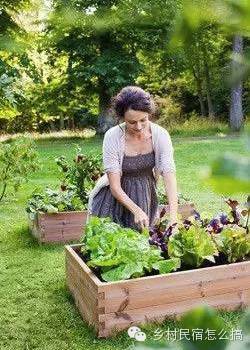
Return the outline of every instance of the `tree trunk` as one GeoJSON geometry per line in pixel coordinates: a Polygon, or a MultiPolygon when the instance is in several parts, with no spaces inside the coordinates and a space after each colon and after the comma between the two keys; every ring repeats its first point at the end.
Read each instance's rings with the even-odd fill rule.
{"type": "Polygon", "coordinates": [[[99,111],[98,124],[98,128],[97,132],[101,134],[105,133],[109,128],[115,125],[115,121],[110,110],[110,107],[111,97],[106,86],[104,82],[99,79],[99,111]]]}
{"type": "Polygon", "coordinates": [[[206,89],[207,103],[208,109],[208,113],[209,117],[214,118],[215,116],[214,109],[211,96],[211,87],[210,76],[209,67],[205,56],[204,59],[204,65],[205,71],[206,89]]]}
{"type": "MultiPolygon", "coordinates": [[[[236,81],[231,88],[230,112],[230,128],[234,131],[239,131],[242,127],[243,122],[242,99],[242,81],[236,81]]],[[[233,55],[242,55],[243,53],[243,38],[240,36],[236,35],[233,40],[233,55]]],[[[240,64],[233,56],[231,65],[232,69],[232,74],[233,76],[237,75],[238,72],[240,72],[240,64]]]]}
{"type": "MultiPolygon", "coordinates": [[[[105,82],[105,77],[99,75],[98,82],[99,104],[99,108],[98,127],[97,132],[102,134],[106,132],[109,128],[115,125],[115,121],[110,110],[111,96],[107,85],[105,82]]],[[[99,39],[100,55],[103,53],[112,49],[112,40],[109,35],[110,34],[105,33],[100,35],[99,39]]]]}
{"type": "Polygon", "coordinates": [[[60,131],[64,130],[65,128],[64,115],[62,114],[60,114],[60,131]]]}
{"type": "Polygon", "coordinates": [[[75,120],[73,115],[71,115],[69,116],[68,125],[70,130],[75,130],[75,120]]]}
{"type": "Polygon", "coordinates": [[[50,131],[55,132],[53,131],[57,131],[56,130],[55,124],[53,120],[50,120],[49,123],[50,131]]]}
{"type": "MultiPolygon", "coordinates": [[[[73,55],[71,50],[69,53],[69,54],[67,70],[68,86],[68,95],[70,100],[74,100],[74,96],[73,92],[74,90],[73,75],[73,55]]],[[[73,113],[72,113],[73,111],[68,109],[68,127],[70,130],[74,130],[75,128],[75,119],[73,113]]]]}
{"type": "Polygon", "coordinates": [[[214,118],[215,114],[214,112],[214,108],[212,100],[212,91],[210,73],[210,68],[211,66],[210,61],[209,54],[205,40],[204,33],[202,34],[201,32],[200,41],[200,46],[202,54],[202,58],[204,70],[204,75],[205,89],[208,111],[208,115],[210,118],[214,118]]]}
{"type": "Polygon", "coordinates": [[[198,97],[200,105],[201,115],[202,117],[206,117],[206,110],[203,98],[202,82],[201,81],[199,74],[197,74],[194,67],[193,68],[193,73],[196,83],[198,97]]]}

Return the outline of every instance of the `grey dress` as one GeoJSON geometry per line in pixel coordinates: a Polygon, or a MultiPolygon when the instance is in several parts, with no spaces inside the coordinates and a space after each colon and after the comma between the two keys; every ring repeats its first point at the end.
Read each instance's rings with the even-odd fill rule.
{"type": "MultiPolygon", "coordinates": [[[[153,169],[155,165],[155,156],[153,150],[152,152],[135,156],[124,156],[123,160],[122,169],[121,186],[124,191],[149,217],[149,224],[152,225],[156,217],[158,205],[156,190],[156,183],[153,174],[153,169]]],[[[110,186],[104,186],[93,199],[92,210],[92,215],[100,217],[111,217],[112,220],[122,226],[136,229],[140,228],[134,223],[134,215],[114,198],[110,190],[110,186]]]]}

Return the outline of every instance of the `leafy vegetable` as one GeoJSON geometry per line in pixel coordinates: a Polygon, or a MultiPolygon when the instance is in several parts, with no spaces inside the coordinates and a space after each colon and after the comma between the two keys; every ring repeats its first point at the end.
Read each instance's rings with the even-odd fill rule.
{"type": "Polygon", "coordinates": [[[187,230],[184,226],[179,228],[179,232],[173,236],[170,236],[168,246],[168,253],[171,258],[175,257],[181,259],[181,263],[185,265],[185,266],[198,267],[202,264],[204,260],[208,260],[215,263],[214,256],[219,254],[211,237],[205,230],[205,229],[197,225],[193,225],[187,230]]]}
{"type": "Polygon", "coordinates": [[[180,268],[181,264],[181,262],[179,258],[173,258],[171,259],[163,260],[156,263],[153,266],[154,269],[159,270],[159,271],[161,274],[168,273],[174,270],[174,271],[179,268],[180,268]]]}
{"type": "Polygon", "coordinates": [[[58,191],[48,188],[46,188],[44,192],[39,192],[35,191],[32,195],[28,202],[26,209],[31,219],[34,219],[37,213],[54,213],[68,211],[72,211],[83,210],[83,206],[81,201],[79,197],[78,197],[74,188],[71,188],[66,191],[58,191]]]}
{"type": "Polygon", "coordinates": [[[179,259],[175,259],[167,261],[162,258],[160,250],[155,247],[150,246],[148,242],[148,235],[140,233],[128,228],[123,228],[117,224],[112,222],[110,218],[102,218],[92,217],[87,225],[82,241],[84,243],[83,252],[89,256],[88,266],[101,269],[101,276],[106,281],[116,281],[143,276],[147,272],[152,272],[153,269],[158,270],[162,273],[167,273],[177,269],[180,265],[179,259]]]}
{"type": "Polygon", "coordinates": [[[160,219],[159,223],[149,229],[149,236],[150,234],[149,243],[150,245],[154,245],[158,247],[162,250],[163,253],[168,251],[167,250],[168,238],[170,237],[173,231],[174,227],[174,225],[168,227],[167,225],[168,221],[163,220],[162,222],[160,219]]]}
{"type": "Polygon", "coordinates": [[[222,212],[215,216],[211,219],[209,214],[204,212],[200,214],[195,210],[193,211],[193,215],[183,222],[186,229],[188,229],[194,223],[198,224],[202,227],[206,228],[206,231],[210,233],[220,233],[225,228],[229,225],[236,225],[246,228],[247,233],[249,229],[248,226],[249,216],[250,212],[249,205],[250,200],[248,199],[243,208],[241,208],[239,202],[236,200],[228,199],[225,201],[229,206],[231,210],[227,213],[222,212]]]}
{"type": "Polygon", "coordinates": [[[227,258],[229,263],[233,263],[235,262],[244,260],[248,256],[250,256],[250,238],[249,234],[247,234],[245,229],[240,227],[236,225],[232,225],[226,227],[219,235],[215,235],[214,238],[219,251],[225,254],[227,258]]]}

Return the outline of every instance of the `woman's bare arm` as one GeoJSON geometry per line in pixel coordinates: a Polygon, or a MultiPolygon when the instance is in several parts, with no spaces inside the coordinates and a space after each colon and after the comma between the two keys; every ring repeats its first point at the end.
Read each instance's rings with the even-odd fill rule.
{"type": "Polygon", "coordinates": [[[166,194],[168,198],[169,202],[170,210],[170,223],[172,224],[177,222],[178,201],[177,190],[177,185],[176,176],[175,172],[168,172],[162,175],[163,177],[166,194]]]}
{"type": "Polygon", "coordinates": [[[149,225],[149,221],[148,217],[144,211],[137,205],[133,202],[123,190],[121,186],[121,181],[120,183],[121,178],[120,173],[108,172],[107,174],[108,176],[110,188],[112,195],[124,206],[131,212],[134,214],[135,219],[135,223],[138,224],[143,227],[148,227],[149,225]]]}

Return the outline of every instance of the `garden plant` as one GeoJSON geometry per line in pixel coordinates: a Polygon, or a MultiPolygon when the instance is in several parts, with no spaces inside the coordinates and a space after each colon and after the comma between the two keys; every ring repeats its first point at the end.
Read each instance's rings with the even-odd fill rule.
{"type": "Polygon", "coordinates": [[[250,183],[249,135],[250,77],[249,41],[250,33],[250,2],[246,0],[129,0],[75,0],[3,0],[0,6],[0,291],[0,349],[9,350],[153,350],[250,350],[250,315],[242,310],[250,303],[249,203],[250,183]],[[173,141],[179,191],[185,195],[179,197],[179,206],[193,204],[187,216],[180,217],[177,225],[169,227],[167,197],[159,190],[159,203],[165,206],[154,226],[140,232],[124,228],[105,218],[91,218],[83,235],[83,215],[86,211],[89,193],[102,173],[101,148],[103,133],[117,123],[110,108],[113,96],[123,87],[136,84],[152,95],[159,109],[151,120],[168,130],[173,141]],[[74,239],[81,243],[70,245],[41,245],[29,234],[26,213],[43,230],[52,226],[57,239],[65,239],[66,233],[78,231],[74,239]],[[178,342],[150,341],[151,334],[172,333],[181,328],[192,337],[178,342]],[[94,327],[100,337],[110,336],[112,327],[126,330],[110,339],[98,339],[94,330],[82,322],[79,312],[94,327]],[[129,338],[127,331],[132,321],[144,323],[139,337],[129,338]],[[171,318],[195,306],[206,303],[225,311],[218,313],[213,309],[203,308],[195,309],[180,319],[171,318]],[[217,339],[223,330],[239,339],[217,339]],[[191,335],[204,332],[212,338],[194,340],[191,335]],[[77,217],[72,226],[68,227],[68,213],[77,217]],[[164,323],[151,323],[155,317],[164,316],[164,323]],[[72,146],[80,144],[72,158],[72,146]]]}
{"type": "Polygon", "coordinates": [[[249,210],[245,208],[250,204],[245,202],[246,207],[240,209],[238,201],[227,199],[231,210],[227,213],[221,213],[214,217],[207,217],[205,213],[201,214],[194,210],[192,216],[179,222],[177,232],[174,226],[169,226],[167,217],[163,209],[155,225],[148,230],[144,229],[141,234],[131,229],[124,228],[114,223],[108,218],[103,218],[92,217],[87,226],[82,241],[83,245],[82,250],[88,265],[98,273],[104,281],[113,281],[159,273],[166,273],[180,269],[196,268],[243,261],[250,257],[250,236],[247,230],[249,210]]]}
{"type": "Polygon", "coordinates": [[[0,203],[7,195],[9,191],[12,195],[18,190],[22,183],[27,182],[30,175],[38,169],[37,154],[34,143],[30,138],[21,137],[9,143],[0,143],[0,203]]]}
{"type": "Polygon", "coordinates": [[[29,224],[33,235],[37,237],[40,242],[65,242],[79,239],[86,222],[88,213],[87,211],[88,195],[90,191],[101,174],[101,164],[100,157],[90,155],[86,156],[81,153],[81,149],[77,146],[77,151],[72,163],[68,162],[63,155],[55,159],[56,163],[59,167],[62,177],[60,188],[56,190],[48,187],[42,191],[37,189],[33,192],[27,203],[26,210],[30,219],[29,224]]]}
{"type": "Polygon", "coordinates": [[[92,189],[94,187],[95,183],[102,174],[102,164],[101,155],[84,155],[79,145],[77,148],[75,157],[72,163],[66,160],[65,156],[61,156],[56,158],[56,162],[61,172],[62,181],[61,188],[64,192],[68,189],[73,187],[81,200],[83,205],[85,209],[87,208],[88,198],[89,193],[92,189]]]}

